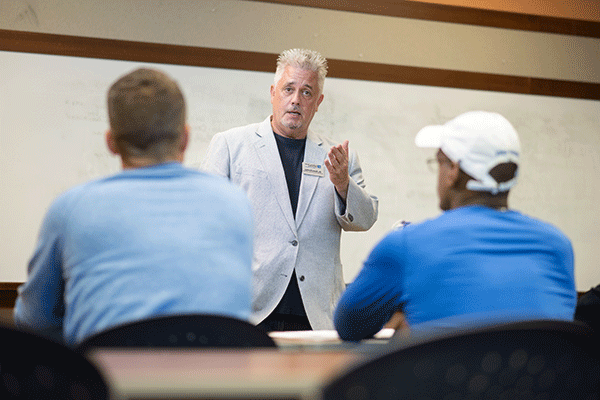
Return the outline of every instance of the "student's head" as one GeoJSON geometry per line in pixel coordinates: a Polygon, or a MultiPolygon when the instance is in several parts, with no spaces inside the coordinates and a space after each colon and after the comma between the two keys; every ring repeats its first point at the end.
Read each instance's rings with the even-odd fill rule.
{"type": "Polygon", "coordinates": [[[322,91],[327,70],[327,60],[316,51],[301,49],[290,49],[281,53],[278,59],[274,82],[271,88],[271,101],[273,108],[272,126],[275,132],[283,136],[299,139],[306,137],[309,126],[323,99],[322,91]]]}
{"type": "Polygon", "coordinates": [[[473,203],[496,207],[505,206],[509,190],[516,184],[517,180],[519,159],[521,150],[518,134],[509,121],[500,114],[482,111],[472,111],[460,115],[443,125],[428,126],[420,130],[415,139],[416,146],[426,148],[437,148],[436,160],[439,168],[438,175],[438,192],[441,210],[446,210],[473,203]]]}
{"type": "Polygon", "coordinates": [[[144,166],[169,161],[182,161],[187,141],[187,129],[185,123],[186,116],[185,101],[182,93],[176,82],[164,73],[156,70],[141,68],[125,75],[118,79],[110,88],[108,94],[108,110],[110,129],[107,135],[107,140],[110,150],[120,155],[124,165],[133,166],[144,166]]]}

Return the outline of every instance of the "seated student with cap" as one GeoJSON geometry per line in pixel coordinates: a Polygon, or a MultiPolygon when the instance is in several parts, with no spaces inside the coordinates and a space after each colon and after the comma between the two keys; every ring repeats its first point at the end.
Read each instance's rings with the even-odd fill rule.
{"type": "Polygon", "coordinates": [[[445,212],[437,218],[412,224],[388,234],[371,252],[358,275],[342,295],[335,312],[335,325],[341,339],[357,341],[377,333],[398,310],[402,310],[412,334],[428,333],[480,325],[531,319],[573,320],[576,302],[573,249],[569,239],[556,227],[508,208],[507,195],[516,182],[521,149],[517,132],[504,117],[496,113],[473,111],[461,115],[443,125],[424,127],[415,138],[417,147],[438,148],[436,158],[431,161],[438,169],[438,186],[439,206],[445,212]]]}
{"type": "Polygon", "coordinates": [[[20,287],[14,313],[15,324],[20,328],[33,331],[74,346],[89,336],[117,325],[162,315],[197,313],[219,314],[248,320],[251,310],[251,269],[253,240],[251,206],[244,192],[224,178],[185,168],[182,164],[188,140],[184,97],[176,82],[162,72],[148,69],[138,69],[122,77],[113,84],[108,93],[108,110],[110,125],[106,138],[109,150],[121,158],[123,172],[75,187],[58,197],[50,207],[43,222],[37,245],[28,267],[28,280],[20,287]]]}

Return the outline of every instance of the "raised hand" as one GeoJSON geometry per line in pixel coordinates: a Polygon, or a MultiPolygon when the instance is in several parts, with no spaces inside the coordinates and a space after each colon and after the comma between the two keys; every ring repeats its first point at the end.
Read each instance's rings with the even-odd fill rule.
{"type": "Polygon", "coordinates": [[[348,164],[349,154],[348,146],[350,141],[346,140],[342,143],[331,147],[328,153],[328,157],[324,162],[329,172],[330,179],[341,198],[345,201],[346,199],[349,182],[348,164]]]}

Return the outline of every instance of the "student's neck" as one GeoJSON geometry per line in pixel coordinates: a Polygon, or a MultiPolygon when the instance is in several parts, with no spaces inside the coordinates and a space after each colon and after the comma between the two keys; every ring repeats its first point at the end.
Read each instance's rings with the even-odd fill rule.
{"type": "Polygon", "coordinates": [[[462,195],[457,197],[454,208],[473,205],[479,205],[499,210],[504,210],[508,209],[508,193],[493,195],[491,193],[483,192],[466,191],[462,195]]]}
{"type": "Polygon", "coordinates": [[[183,159],[178,157],[176,158],[168,158],[161,160],[157,160],[152,158],[136,157],[132,157],[128,158],[121,158],[122,169],[124,170],[149,167],[156,165],[171,162],[177,162],[182,163],[183,159]]]}

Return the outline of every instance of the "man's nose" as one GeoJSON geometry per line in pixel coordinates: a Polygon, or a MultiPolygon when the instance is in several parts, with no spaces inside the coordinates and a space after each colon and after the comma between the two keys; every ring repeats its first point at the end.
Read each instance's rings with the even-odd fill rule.
{"type": "Polygon", "coordinates": [[[300,104],[301,94],[301,92],[300,91],[297,91],[293,94],[292,99],[292,103],[295,104],[300,104]]]}

